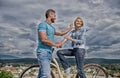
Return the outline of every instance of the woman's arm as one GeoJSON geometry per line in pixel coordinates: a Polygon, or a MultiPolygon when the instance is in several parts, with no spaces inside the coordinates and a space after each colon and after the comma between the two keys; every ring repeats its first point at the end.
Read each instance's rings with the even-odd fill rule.
{"type": "Polygon", "coordinates": [[[73,41],[71,42],[75,42],[74,38],[73,40],[72,37],[69,36],[71,35],[68,35],[65,37],[64,38],[61,42],[61,44],[63,44],[68,40],[73,41]]]}
{"type": "Polygon", "coordinates": [[[78,43],[82,43],[82,40],[74,39],[69,35],[64,38],[68,40],[69,40],[75,43],[80,42],[78,43]]]}
{"type": "Polygon", "coordinates": [[[68,35],[64,38],[73,42],[75,42],[75,40],[69,35],[68,35]]]}

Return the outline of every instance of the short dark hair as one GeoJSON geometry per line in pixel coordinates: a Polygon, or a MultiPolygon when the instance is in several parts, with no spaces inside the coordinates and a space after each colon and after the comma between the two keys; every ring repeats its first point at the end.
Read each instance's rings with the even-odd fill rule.
{"type": "Polygon", "coordinates": [[[55,14],[55,10],[51,9],[48,9],[45,14],[46,18],[48,18],[50,12],[54,12],[55,14]]]}

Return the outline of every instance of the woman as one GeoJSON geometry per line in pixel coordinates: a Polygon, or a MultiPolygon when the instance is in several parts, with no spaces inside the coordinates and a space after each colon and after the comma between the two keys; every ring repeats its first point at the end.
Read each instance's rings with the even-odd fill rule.
{"type": "Polygon", "coordinates": [[[70,65],[66,58],[63,56],[75,56],[77,66],[77,70],[80,77],[81,78],[86,78],[84,71],[83,65],[84,67],[84,62],[85,48],[85,33],[86,31],[83,27],[83,20],[79,17],[77,17],[74,22],[75,29],[70,32],[70,34],[66,36],[62,43],[66,42],[67,40],[71,40],[72,42],[72,47],[74,48],[70,49],[66,49],[58,50],[57,53],[58,56],[62,65],[65,70],[67,74],[70,73],[70,65]]]}

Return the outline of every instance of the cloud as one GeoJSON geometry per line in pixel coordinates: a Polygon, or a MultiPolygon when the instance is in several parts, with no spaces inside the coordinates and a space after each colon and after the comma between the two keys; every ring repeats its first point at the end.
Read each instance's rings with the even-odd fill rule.
{"type": "MultiPolygon", "coordinates": [[[[57,0],[58,1],[40,0],[13,0],[1,0],[0,3],[0,34],[0,54],[11,54],[17,56],[17,55],[21,55],[24,57],[29,57],[30,55],[34,55],[35,57],[35,53],[37,46],[37,25],[41,22],[45,20],[45,16],[44,15],[45,11],[49,8],[52,8],[56,10],[57,18],[56,23],[52,25],[54,25],[56,29],[58,29],[62,30],[68,27],[75,19],[78,16],[82,17],[84,21],[86,28],[89,28],[89,31],[87,33],[87,45],[89,48],[88,53],[89,57],[96,57],[101,58],[99,57],[108,58],[112,58],[114,57],[118,59],[120,56],[119,52],[120,50],[120,30],[120,21],[120,4],[119,6],[120,1],[118,0],[112,1],[114,0],[105,1],[107,0],[70,0],[72,1],[67,0],[63,1],[57,0]]],[[[63,39],[63,37],[59,37],[55,36],[56,41],[59,41],[63,39]]],[[[70,43],[68,42],[63,46],[68,47],[69,47],[70,43]]]]}

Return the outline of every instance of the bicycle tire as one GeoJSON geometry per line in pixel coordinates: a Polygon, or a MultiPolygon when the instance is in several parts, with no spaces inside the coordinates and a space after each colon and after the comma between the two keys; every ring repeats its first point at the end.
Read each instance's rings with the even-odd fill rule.
{"type": "MultiPolygon", "coordinates": [[[[89,64],[84,65],[85,74],[86,72],[87,74],[87,70],[90,69],[91,70],[91,68],[95,68],[96,69],[92,70],[93,71],[98,70],[95,75],[94,77],[93,76],[93,74],[92,77],[88,77],[86,78],[99,78],[99,74],[101,71],[103,76],[104,75],[103,77],[102,75],[102,78],[108,78],[108,74],[106,70],[101,66],[98,64],[91,63],[89,64]]],[[[80,78],[78,74],[77,73],[76,78],[80,78]]],[[[92,74],[94,72],[90,73],[92,74]]],[[[101,77],[100,77],[100,78],[101,78],[101,77]]]]}
{"type": "MultiPolygon", "coordinates": [[[[39,65],[33,65],[29,67],[24,70],[21,74],[19,78],[23,78],[23,77],[27,71],[28,71],[33,68],[39,68],[39,65]]],[[[55,78],[55,76],[52,70],[51,71],[51,77],[54,78],[55,78]]]]}

